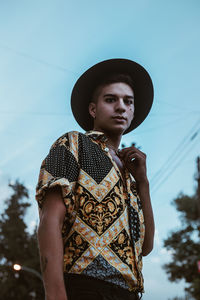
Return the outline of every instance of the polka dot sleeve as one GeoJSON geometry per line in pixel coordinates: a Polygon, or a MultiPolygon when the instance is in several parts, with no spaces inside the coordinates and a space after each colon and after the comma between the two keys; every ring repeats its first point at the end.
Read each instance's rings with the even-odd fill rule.
{"type": "Polygon", "coordinates": [[[38,202],[40,208],[42,207],[45,197],[46,192],[51,188],[58,186],[62,187],[61,188],[64,203],[69,211],[73,210],[74,202],[74,192],[79,173],[79,166],[77,160],[74,155],[74,151],[79,149],[74,149],[74,142],[72,146],[73,139],[66,134],[60,138],[55,142],[51,148],[49,153],[42,163],[40,171],[38,183],[36,189],[36,199],[38,202]]]}

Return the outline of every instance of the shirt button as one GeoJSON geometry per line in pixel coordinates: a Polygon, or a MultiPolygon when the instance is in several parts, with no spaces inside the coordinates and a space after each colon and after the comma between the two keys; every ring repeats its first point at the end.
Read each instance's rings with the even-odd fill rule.
{"type": "Polygon", "coordinates": [[[109,148],[107,147],[106,146],[104,150],[107,152],[109,152],[109,148]]]}

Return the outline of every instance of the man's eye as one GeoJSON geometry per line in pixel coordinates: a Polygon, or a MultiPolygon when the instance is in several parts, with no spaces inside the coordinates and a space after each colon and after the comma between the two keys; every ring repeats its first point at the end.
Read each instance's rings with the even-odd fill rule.
{"type": "Polygon", "coordinates": [[[131,99],[125,99],[124,101],[125,103],[130,105],[133,104],[133,100],[131,99]]]}
{"type": "Polygon", "coordinates": [[[106,98],[106,102],[110,103],[115,101],[115,98],[106,98]]]}

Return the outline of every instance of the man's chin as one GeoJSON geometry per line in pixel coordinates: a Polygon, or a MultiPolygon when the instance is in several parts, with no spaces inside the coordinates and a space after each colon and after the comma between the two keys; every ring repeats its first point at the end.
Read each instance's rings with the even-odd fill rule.
{"type": "Polygon", "coordinates": [[[113,134],[116,135],[123,135],[123,134],[126,130],[128,127],[120,126],[115,126],[107,128],[106,127],[105,132],[106,132],[113,135],[113,134]]]}

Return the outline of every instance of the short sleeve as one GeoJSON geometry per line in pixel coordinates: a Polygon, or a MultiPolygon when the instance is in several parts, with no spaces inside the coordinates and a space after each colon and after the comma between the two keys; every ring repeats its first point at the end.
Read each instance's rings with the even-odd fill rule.
{"type": "Polygon", "coordinates": [[[50,149],[49,153],[42,163],[40,171],[38,183],[36,189],[36,199],[40,208],[42,207],[45,197],[46,192],[51,188],[58,186],[61,188],[64,203],[67,209],[67,213],[71,214],[74,207],[75,197],[75,189],[79,174],[79,165],[77,159],[78,147],[77,138],[78,140],[77,134],[67,133],[57,140],[50,149]]]}

